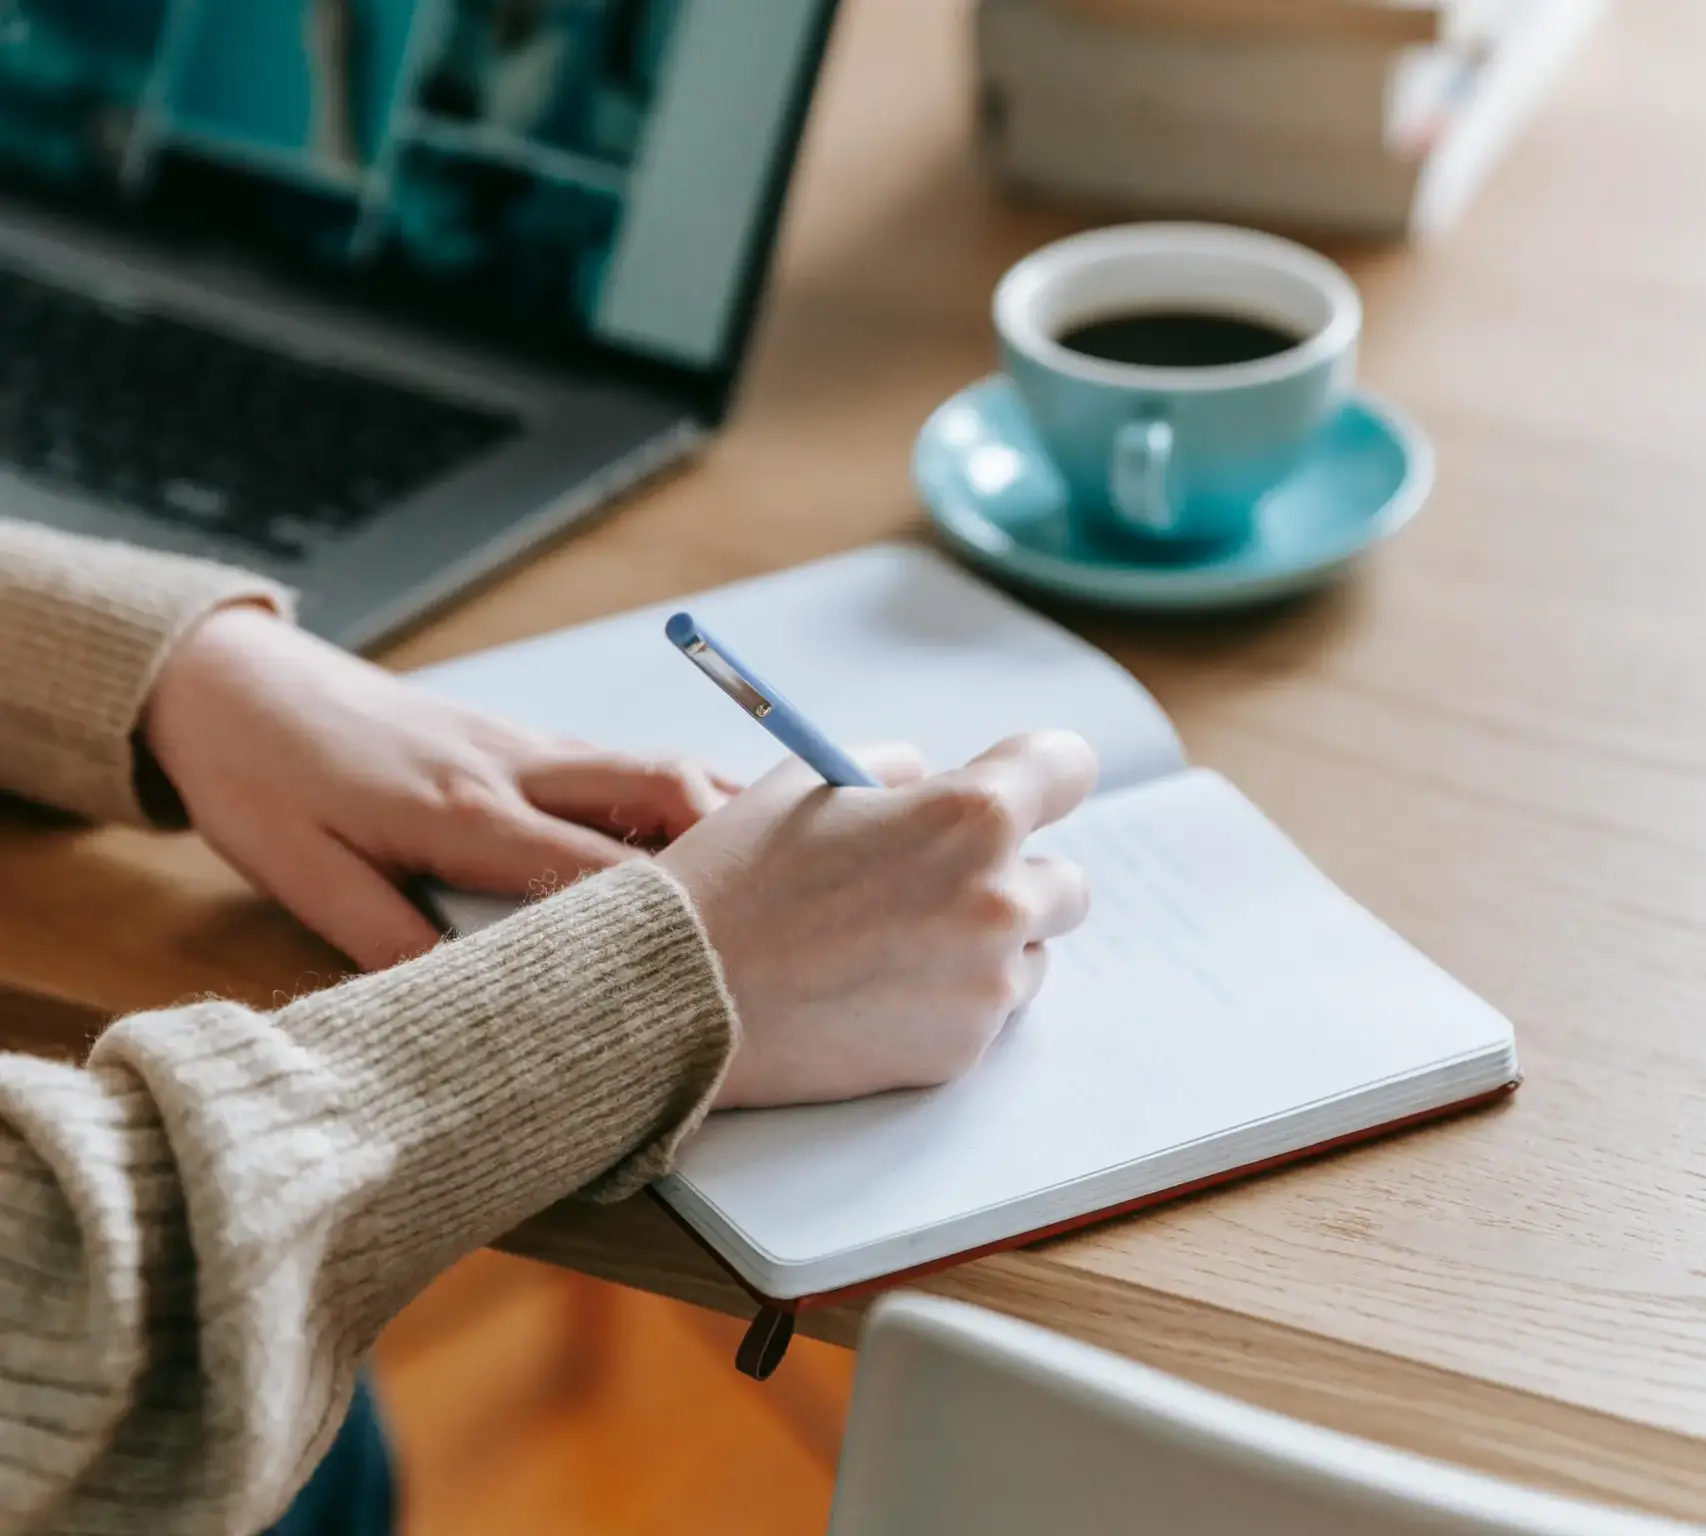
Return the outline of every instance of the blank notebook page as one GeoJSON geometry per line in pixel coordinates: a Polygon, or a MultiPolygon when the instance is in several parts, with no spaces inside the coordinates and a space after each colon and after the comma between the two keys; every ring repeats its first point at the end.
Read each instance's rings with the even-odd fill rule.
{"type": "Polygon", "coordinates": [[[1335,888],[1228,782],[1199,769],[1094,800],[1035,844],[1079,859],[1092,881],[1093,913],[1081,932],[1053,946],[1052,971],[1036,1004],[1012,1023],[974,1072],[949,1087],[834,1105],[714,1116],[690,1144],[661,1192],[761,1293],[785,1299],[847,1286],[1042,1227],[1467,1096],[1461,1084],[1442,1100],[1438,1083],[1410,1105],[1405,1080],[1474,1061],[1487,1092],[1515,1075],[1509,1023],[1335,888]],[[1226,1139],[1244,1133],[1233,1162],[1226,1139]]]}
{"type": "Polygon", "coordinates": [[[830,736],[843,744],[906,740],[919,746],[936,767],[957,766],[1004,735],[1040,726],[1062,726],[1084,733],[1102,758],[1105,785],[1126,783],[1182,767],[1182,754],[1171,725],[1145,690],[1110,657],[925,548],[888,543],[424,669],[414,678],[434,691],[535,727],[621,750],[692,754],[736,776],[757,776],[786,754],[769,735],[704,678],[664,637],[663,622],[677,608],[687,608],[830,736]]]}

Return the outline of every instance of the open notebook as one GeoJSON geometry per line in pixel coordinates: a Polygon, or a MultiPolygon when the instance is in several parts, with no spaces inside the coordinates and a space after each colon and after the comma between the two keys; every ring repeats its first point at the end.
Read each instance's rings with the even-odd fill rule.
{"type": "MultiPolygon", "coordinates": [[[[756,1295],[786,1312],[1497,1095],[1518,1080],[1511,1025],[1336,888],[1225,779],[1187,765],[1173,729],[1155,702],[1111,659],[923,548],[884,545],[691,598],[691,610],[840,741],[912,740],[937,767],[961,763],[1003,735],[1044,724],[1075,728],[1095,745],[1104,769],[1097,797],[1035,843],[1076,857],[1089,871],[1094,907],[1085,928],[1057,945],[1045,990],[967,1077],[947,1087],[832,1105],[712,1116],[656,1192],[756,1295]]],[[[665,642],[663,624],[674,603],[478,655],[418,674],[430,688],[537,726],[619,748],[685,751],[743,777],[770,767],[781,750],[665,642]]],[[[444,916],[464,932],[508,910],[486,899],[447,896],[444,916]]]]}

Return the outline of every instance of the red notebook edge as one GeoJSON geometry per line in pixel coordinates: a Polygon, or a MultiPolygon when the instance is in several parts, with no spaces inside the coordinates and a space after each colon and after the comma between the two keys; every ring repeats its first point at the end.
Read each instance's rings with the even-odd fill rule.
{"type": "Polygon", "coordinates": [[[742,1373],[762,1381],[772,1374],[787,1352],[799,1313],[871,1296],[985,1257],[1022,1248],[1219,1187],[1327,1155],[1343,1149],[1391,1137],[1420,1126],[1488,1108],[1512,1096],[1523,1080],[1520,1072],[1502,1085],[1471,1097],[1418,1112],[1184,1183],[967,1250],[828,1292],[784,1300],[766,1296],[741,1277],[716,1249],[654,1190],[649,1192],[671,1219],[753,1299],[759,1308],[737,1354],[736,1365],[742,1373]]]}

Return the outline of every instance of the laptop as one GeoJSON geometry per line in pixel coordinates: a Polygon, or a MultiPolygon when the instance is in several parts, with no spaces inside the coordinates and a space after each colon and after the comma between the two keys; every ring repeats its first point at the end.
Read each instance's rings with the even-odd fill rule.
{"type": "Polygon", "coordinates": [[[368,647],[694,449],[724,416],[748,341],[834,0],[0,0],[0,514],[246,565],[298,589],[304,625],[351,648],[368,647]]]}

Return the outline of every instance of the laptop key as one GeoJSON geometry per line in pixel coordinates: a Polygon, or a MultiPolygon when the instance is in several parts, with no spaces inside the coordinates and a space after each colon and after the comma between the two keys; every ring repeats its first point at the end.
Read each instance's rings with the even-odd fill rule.
{"type": "Polygon", "coordinates": [[[305,555],[315,538],[348,533],[396,502],[520,432],[520,421],[510,416],[422,394],[396,384],[274,351],[167,317],[120,313],[66,290],[0,268],[0,468],[131,507],[155,518],[214,533],[283,560],[305,555]]]}

